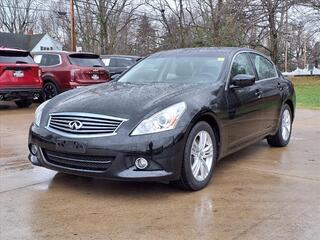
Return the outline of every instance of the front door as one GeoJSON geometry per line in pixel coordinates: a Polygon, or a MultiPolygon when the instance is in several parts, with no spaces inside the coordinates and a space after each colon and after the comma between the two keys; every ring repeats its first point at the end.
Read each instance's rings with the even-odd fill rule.
{"type": "MultiPolygon", "coordinates": [[[[228,136],[228,152],[232,152],[253,141],[262,135],[261,122],[263,117],[262,114],[263,103],[261,98],[262,90],[260,84],[252,84],[254,85],[243,87],[236,87],[228,86],[227,92],[228,114],[227,128],[228,136]]],[[[243,74],[256,75],[253,65],[249,57],[248,53],[240,53],[235,58],[232,64],[231,70],[230,79],[239,74],[243,74]]]]}

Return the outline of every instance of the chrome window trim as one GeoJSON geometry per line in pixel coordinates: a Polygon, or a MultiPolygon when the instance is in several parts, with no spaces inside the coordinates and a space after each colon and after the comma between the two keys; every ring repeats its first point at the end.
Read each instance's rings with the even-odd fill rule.
{"type": "Polygon", "coordinates": [[[60,54],[54,53],[41,53],[39,54],[35,54],[35,56],[38,55],[57,55],[59,58],[59,64],[52,65],[48,66],[42,66],[38,64],[40,67],[46,68],[50,67],[48,68],[52,67],[56,67],[62,65],[62,59],[60,54]]]}
{"type": "Polygon", "coordinates": [[[128,119],[120,118],[111,116],[96,114],[91,113],[73,112],[56,112],[58,113],[53,113],[49,114],[49,118],[47,123],[45,127],[48,131],[52,132],[58,135],[70,138],[93,138],[102,137],[113,136],[117,135],[117,131],[124,122],[128,121],[128,119]],[[54,116],[71,116],[88,117],[97,118],[109,120],[114,120],[121,121],[121,122],[114,131],[113,133],[109,133],[85,134],[78,134],[68,133],[55,129],[54,129],[49,126],[51,121],[51,117],[54,116]]]}
{"type": "MultiPolygon", "coordinates": [[[[229,71],[227,77],[225,87],[225,91],[227,91],[229,87],[230,79],[231,74],[232,66],[236,57],[240,54],[245,53],[251,53],[259,55],[262,57],[263,57],[269,61],[273,66],[276,73],[276,77],[271,78],[261,79],[257,80],[257,82],[264,81],[273,80],[279,78],[279,75],[275,65],[274,64],[271,60],[269,60],[267,56],[263,54],[252,50],[253,51],[247,50],[242,50],[234,54],[233,59],[232,57],[231,63],[229,67],[229,71]]],[[[255,66],[253,66],[255,71],[257,71],[256,70],[255,66]]]]}

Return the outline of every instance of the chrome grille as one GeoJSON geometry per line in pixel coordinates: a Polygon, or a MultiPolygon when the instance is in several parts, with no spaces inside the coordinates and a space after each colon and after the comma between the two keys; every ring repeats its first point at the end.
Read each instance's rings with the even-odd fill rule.
{"type": "Polygon", "coordinates": [[[68,113],[67,112],[63,113],[58,113],[50,114],[49,123],[48,121],[47,129],[58,134],[66,136],[75,137],[89,137],[104,136],[115,135],[117,130],[124,121],[127,121],[127,119],[118,118],[109,116],[87,113],[76,113],[72,112],[68,113]]]}

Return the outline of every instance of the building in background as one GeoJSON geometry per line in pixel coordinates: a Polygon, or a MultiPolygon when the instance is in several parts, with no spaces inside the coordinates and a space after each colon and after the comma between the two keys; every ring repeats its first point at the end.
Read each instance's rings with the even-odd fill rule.
{"type": "Polygon", "coordinates": [[[46,33],[40,34],[35,34],[31,31],[30,30],[28,34],[20,34],[8,33],[0,32],[0,47],[14,48],[17,49],[26,50],[32,52],[44,51],[49,50],[62,50],[63,47],[61,43],[58,42],[51,37],[47,34],[46,33]]]}

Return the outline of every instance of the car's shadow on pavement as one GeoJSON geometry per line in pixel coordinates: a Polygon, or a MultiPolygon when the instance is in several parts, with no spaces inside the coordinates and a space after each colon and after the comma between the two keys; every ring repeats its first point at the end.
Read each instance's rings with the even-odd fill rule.
{"type": "MultiPolygon", "coordinates": [[[[49,191],[75,191],[81,195],[107,196],[109,195],[116,196],[120,198],[138,198],[142,196],[154,198],[164,197],[171,194],[187,194],[192,192],[179,189],[171,184],[166,183],[148,182],[113,181],[102,179],[97,179],[88,177],[78,176],[61,173],[57,173],[51,181],[49,185],[49,191]]],[[[220,177],[221,173],[235,167],[234,165],[241,161],[244,161],[251,156],[259,153],[269,147],[267,143],[264,141],[251,146],[229,156],[218,162],[214,175],[209,185],[214,184],[216,177],[220,177]]],[[[269,150],[272,151],[271,147],[269,150]]]]}
{"type": "Polygon", "coordinates": [[[106,196],[111,195],[114,197],[116,196],[123,199],[127,198],[139,198],[139,196],[147,196],[157,198],[164,196],[168,194],[185,193],[189,193],[188,191],[184,191],[177,188],[168,183],[146,182],[113,181],[104,179],[99,179],[80,176],[70,175],[62,173],[57,173],[53,178],[48,187],[50,191],[76,191],[78,194],[83,195],[106,196]]]}

